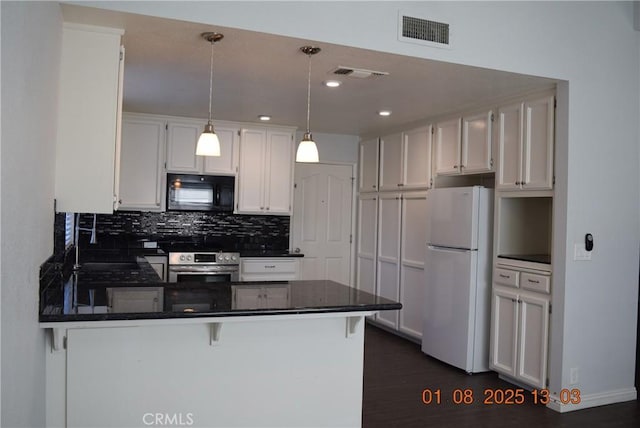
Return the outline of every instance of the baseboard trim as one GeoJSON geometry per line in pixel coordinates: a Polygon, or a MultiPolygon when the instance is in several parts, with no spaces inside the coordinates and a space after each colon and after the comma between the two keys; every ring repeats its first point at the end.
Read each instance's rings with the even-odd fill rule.
{"type": "Polygon", "coordinates": [[[576,404],[572,404],[570,403],[564,404],[560,401],[559,396],[551,394],[550,398],[551,400],[547,405],[547,407],[557,412],[563,413],[583,409],[611,404],[637,400],[637,391],[635,387],[627,389],[615,390],[601,393],[589,394],[580,394],[580,402],[576,404]]]}

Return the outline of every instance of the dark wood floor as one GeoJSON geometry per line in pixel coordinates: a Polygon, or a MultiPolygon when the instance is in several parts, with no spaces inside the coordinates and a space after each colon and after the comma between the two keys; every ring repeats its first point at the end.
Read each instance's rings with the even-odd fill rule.
{"type": "Polygon", "coordinates": [[[427,356],[421,352],[420,346],[367,324],[365,334],[363,428],[386,427],[522,427],[640,427],[640,403],[636,401],[588,409],[562,414],[553,411],[542,405],[534,405],[531,395],[525,394],[525,403],[521,405],[483,405],[483,391],[488,388],[515,389],[512,384],[502,381],[493,372],[470,375],[427,356]],[[473,389],[475,401],[470,405],[454,405],[451,399],[453,389],[473,389]],[[422,403],[422,391],[426,388],[441,390],[442,403],[426,405],[422,403]]]}

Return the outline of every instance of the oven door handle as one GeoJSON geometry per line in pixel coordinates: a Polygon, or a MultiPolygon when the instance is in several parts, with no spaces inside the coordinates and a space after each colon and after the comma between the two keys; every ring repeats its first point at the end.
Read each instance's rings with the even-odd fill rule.
{"type": "Polygon", "coordinates": [[[169,271],[181,274],[225,274],[238,272],[238,268],[234,266],[235,267],[226,267],[221,269],[217,269],[213,270],[209,267],[169,267],[169,271]]]}

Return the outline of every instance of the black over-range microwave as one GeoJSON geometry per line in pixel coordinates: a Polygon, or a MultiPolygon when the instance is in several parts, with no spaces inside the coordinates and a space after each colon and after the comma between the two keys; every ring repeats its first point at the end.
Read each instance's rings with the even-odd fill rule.
{"type": "Polygon", "coordinates": [[[184,174],[167,174],[167,210],[174,211],[198,211],[233,212],[234,196],[234,184],[235,178],[231,176],[215,176],[184,174]]]}

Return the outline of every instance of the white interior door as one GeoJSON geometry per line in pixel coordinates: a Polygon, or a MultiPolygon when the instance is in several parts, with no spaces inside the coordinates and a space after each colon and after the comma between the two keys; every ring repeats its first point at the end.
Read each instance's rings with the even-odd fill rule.
{"type": "Polygon", "coordinates": [[[295,179],[292,239],[294,248],[299,248],[304,255],[300,260],[300,280],[327,279],[350,285],[352,196],[353,192],[352,167],[348,165],[312,164],[295,164],[295,179]]]}

